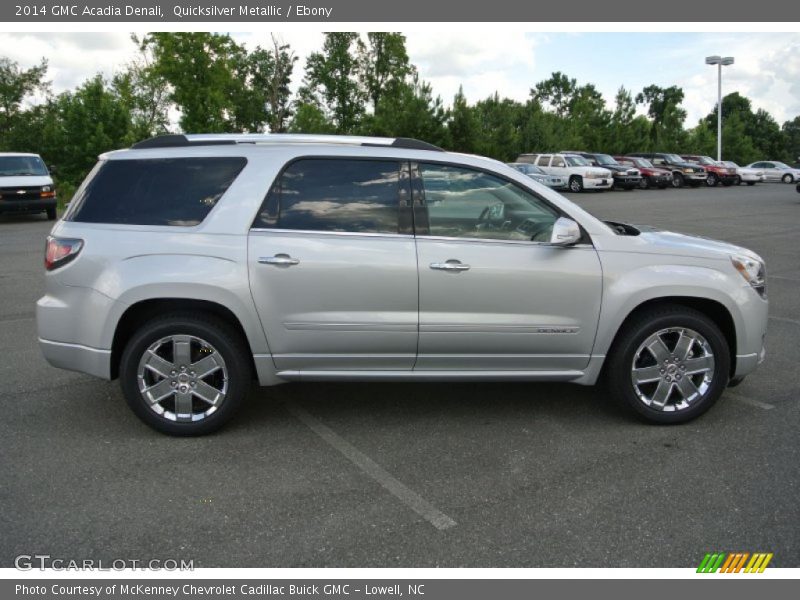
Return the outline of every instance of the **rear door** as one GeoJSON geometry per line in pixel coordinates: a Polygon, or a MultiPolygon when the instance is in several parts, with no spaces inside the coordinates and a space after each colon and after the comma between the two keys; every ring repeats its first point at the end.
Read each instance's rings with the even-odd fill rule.
{"type": "Polygon", "coordinates": [[[417,349],[418,291],[416,253],[411,221],[408,163],[392,159],[302,158],[289,164],[274,183],[249,235],[249,269],[252,294],[277,368],[292,370],[411,370],[417,349]]]}
{"type": "Polygon", "coordinates": [[[486,371],[579,370],[588,365],[599,316],[603,273],[595,250],[589,243],[563,249],[545,245],[559,213],[535,194],[497,175],[461,166],[429,163],[412,166],[419,269],[420,322],[419,353],[415,370],[482,370],[486,371]]]}

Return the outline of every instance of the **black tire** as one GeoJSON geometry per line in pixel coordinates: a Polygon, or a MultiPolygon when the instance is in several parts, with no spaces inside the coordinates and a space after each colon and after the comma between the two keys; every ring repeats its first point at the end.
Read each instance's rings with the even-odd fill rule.
{"type": "Polygon", "coordinates": [[[680,188],[684,187],[685,183],[685,179],[681,173],[673,173],[672,183],[672,187],[676,188],[680,188]]]}
{"type": "Polygon", "coordinates": [[[46,211],[47,219],[53,221],[51,220],[56,220],[57,216],[57,211],[55,207],[51,208],[47,208],[46,211]]]}
{"type": "Polygon", "coordinates": [[[718,177],[713,173],[709,173],[706,179],[706,185],[709,187],[715,187],[718,185],[719,181],[718,177]]]}
{"type": "Polygon", "coordinates": [[[746,182],[748,186],[753,186],[757,183],[755,182],[746,182]]]}
{"type": "Polygon", "coordinates": [[[252,358],[245,340],[235,329],[223,320],[204,313],[177,312],[157,317],[143,324],[127,343],[120,361],[120,384],[128,405],[143,422],[160,432],[176,436],[194,436],[208,434],[222,427],[237,411],[246,397],[252,378],[252,358]],[[151,344],[171,335],[187,335],[205,340],[221,355],[228,373],[227,390],[224,399],[215,411],[201,420],[184,422],[168,419],[152,410],[139,391],[137,374],[140,360],[151,344]]]}
{"type": "MultiPolygon", "coordinates": [[[[739,186],[741,185],[742,181],[741,177],[737,175],[734,181],[734,185],[739,186]]],[[[748,184],[750,184],[749,182],[748,184]]]]}
{"type": "Polygon", "coordinates": [[[789,184],[793,183],[794,179],[794,178],[791,174],[787,174],[782,177],[782,181],[785,183],[789,183],[789,184]]]}
{"type": "Polygon", "coordinates": [[[628,320],[620,330],[611,348],[605,374],[611,396],[646,422],[661,424],[674,424],[687,422],[706,412],[719,398],[729,383],[730,375],[730,351],[727,341],[716,324],[701,312],[678,305],[665,305],[640,312],[628,320]],[[675,327],[691,329],[703,336],[708,343],[714,356],[714,366],[712,379],[704,393],[681,410],[663,411],[650,407],[637,396],[631,377],[634,356],[645,339],[656,332],[675,327]]]}
{"type": "Polygon", "coordinates": [[[582,192],[584,188],[583,186],[582,177],[574,175],[569,178],[569,188],[571,192],[577,193],[582,192]]]}

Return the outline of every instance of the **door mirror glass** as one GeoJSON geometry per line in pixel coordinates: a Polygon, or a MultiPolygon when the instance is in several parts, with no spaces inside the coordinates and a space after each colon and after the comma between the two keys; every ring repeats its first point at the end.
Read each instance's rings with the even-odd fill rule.
{"type": "Polygon", "coordinates": [[[564,217],[560,217],[554,223],[550,238],[549,245],[560,246],[566,246],[573,245],[579,242],[581,237],[580,229],[577,223],[571,219],[564,217]]]}

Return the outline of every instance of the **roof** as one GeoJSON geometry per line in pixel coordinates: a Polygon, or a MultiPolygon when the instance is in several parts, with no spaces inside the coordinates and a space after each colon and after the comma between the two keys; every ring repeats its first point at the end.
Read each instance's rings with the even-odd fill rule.
{"type": "Polygon", "coordinates": [[[39,157],[41,157],[39,155],[34,153],[20,152],[0,152],[0,157],[22,156],[39,157]]]}
{"type": "Polygon", "coordinates": [[[420,140],[400,137],[396,138],[361,136],[348,136],[305,134],[175,134],[154,137],[134,144],[131,149],[143,149],[219,145],[252,144],[257,145],[302,144],[392,147],[402,149],[425,150],[444,152],[441,148],[420,140]]]}

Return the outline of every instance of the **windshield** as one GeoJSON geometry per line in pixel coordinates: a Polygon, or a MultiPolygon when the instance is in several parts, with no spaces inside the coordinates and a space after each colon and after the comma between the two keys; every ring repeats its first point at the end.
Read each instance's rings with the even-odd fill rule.
{"type": "Polygon", "coordinates": [[[732,161],[723,161],[723,165],[724,165],[730,168],[739,168],[739,165],[736,163],[732,161]]]}
{"type": "Polygon", "coordinates": [[[48,172],[42,160],[37,156],[0,156],[0,176],[47,176],[48,172]]]}
{"type": "Polygon", "coordinates": [[[523,173],[528,175],[533,174],[544,174],[544,172],[538,167],[536,165],[524,163],[518,163],[509,165],[523,173]]]}
{"type": "Polygon", "coordinates": [[[678,155],[674,154],[666,154],[665,157],[668,162],[673,163],[682,163],[687,162],[683,159],[678,155]]]}
{"type": "Polygon", "coordinates": [[[585,158],[577,156],[564,156],[565,159],[568,165],[573,166],[591,166],[589,162],[585,158]]]}
{"type": "Polygon", "coordinates": [[[616,165],[620,164],[609,155],[605,154],[599,154],[594,156],[598,164],[603,165],[616,165]]]}
{"type": "Polygon", "coordinates": [[[654,167],[652,163],[647,159],[641,158],[635,158],[633,159],[632,159],[635,165],[635,166],[639,167],[648,168],[652,168],[654,167]]]}
{"type": "Polygon", "coordinates": [[[708,165],[712,166],[716,164],[716,161],[707,156],[700,156],[698,160],[699,164],[704,165],[708,165]]]}

